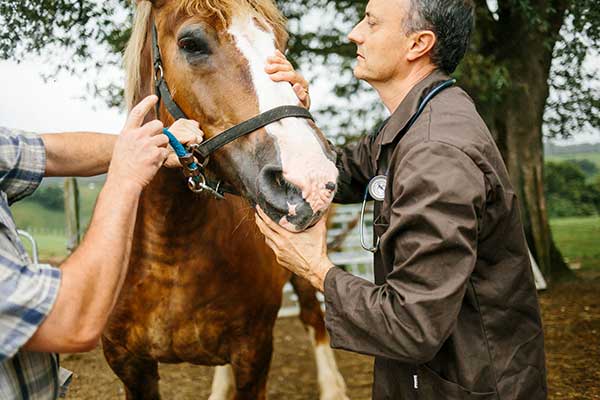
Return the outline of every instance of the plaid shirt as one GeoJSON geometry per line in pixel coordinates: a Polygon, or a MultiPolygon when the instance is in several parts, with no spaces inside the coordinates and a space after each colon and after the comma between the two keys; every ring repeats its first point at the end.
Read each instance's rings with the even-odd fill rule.
{"type": "Polygon", "coordinates": [[[21,349],[33,335],[50,311],[56,299],[60,284],[60,270],[52,267],[32,264],[20,240],[9,208],[10,204],[31,194],[39,185],[45,170],[45,149],[40,136],[28,134],[17,134],[0,128],[0,399],[55,399],[58,395],[58,358],[55,354],[27,352],[21,349]]]}

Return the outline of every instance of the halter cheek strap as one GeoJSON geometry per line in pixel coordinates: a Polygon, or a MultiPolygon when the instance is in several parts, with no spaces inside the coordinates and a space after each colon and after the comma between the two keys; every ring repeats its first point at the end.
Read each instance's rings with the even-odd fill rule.
{"type": "Polygon", "coordinates": [[[161,99],[168,111],[176,120],[184,118],[187,119],[186,115],[174,101],[164,77],[164,73],[159,45],[158,44],[158,36],[156,27],[153,23],[152,32],[153,62],[153,65],[155,73],[155,92],[159,99],[156,105],[156,115],[158,119],[161,99]]]}

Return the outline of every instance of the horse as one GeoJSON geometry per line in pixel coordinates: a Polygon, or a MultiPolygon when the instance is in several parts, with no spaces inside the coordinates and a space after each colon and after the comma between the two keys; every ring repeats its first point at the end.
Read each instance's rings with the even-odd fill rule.
{"type": "MultiPolygon", "coordinates": [[[[267,215],[286,229],[299,232],[312,225],[325,214],[334,196],[338,174],[333,149],[311,119],[288,117],[271,123],[222,147],[203,162],[207,174],[223,180],[238,194],[218,199],[206,192],[194,193],[188,189],[180,171],[161,169],[140,198],[127,275],[121,292],[102,337],[103,351],[108,364],[124,384],[127,399],[160,399],[158,363],[188,363],[216,366],[210,399],[265,399],[267,378],[273,347],[273,328],[281,302],[283,285],[290,279],[300,299],[300,317],[310,335],[316,358],[321,399],[346,399],[345,384],[337,368],[315,291],[308,283],[281,268],[254,223],[254,206],[259,205],[267,215]]],[[[125,53],[126,99],[129,107],[156,91],[154,84],[161,80],[168,84],[169,98],[188,117],[199,122],[207,140],[218,136],[225,130],[275,107],[299,104],[289,84],[272,82],[264,71],[266,59],[276,48],[283,51],[287,40],[284,18],[271,0],[138,0],[130,40],[125,53]],[[153,50],[159,53],[161,63],[158,68],[153,50]]],[[[154,118],[158,116],[167,127],[175,121],[163,96],[154,118]]]]}

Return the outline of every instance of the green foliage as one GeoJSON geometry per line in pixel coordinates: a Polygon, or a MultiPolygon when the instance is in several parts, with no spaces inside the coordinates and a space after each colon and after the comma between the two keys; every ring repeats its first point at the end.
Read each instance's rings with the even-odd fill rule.
{"type": "Polygon", "coordinates": [[[595,215],[600,213],[600,189],[594,185],[586,183],[586,176],[577,163],[568,162],[550,162],[546,163],[544,172],[545,190],[550,218],[551,217],[586,216],[595,215]]]}
{"type": "MultiPolygon", "coordinates": [[[[527,0],[498,0],[496,9],[490,9],[486,1],[475,2],[477,22],[470,52],[455,75],[477,100],[478,105],[484,114],[492,112],[499,101],[507,95],[515,74],[509,68],[520,61],[521,54],[514,51],[514,44],[530,36],[542,37],[542,45],[554,52],[540,61],[541,72],[547,71],[553,58],[550,84],[555,95],[548,102],[544,116],[548,136],[569,136],[584,129],[600,128],[600,97],[597,85],[598,67],[584,68],[584,61],[595,54],[593,49],[600,47],[600,8],[595,0],[553,0],[546,2],[527,0]]],[[[130,33],[131,2],[127,0],[94,1],[90,0],[2,0],[0,4],[0,58],[20,59],[29,54],[43,52],[51,57],[58,56],[54,62],[58,68],[81,73],[93,68],[117,65],[130,33]],[[99,60],[92,57],[97,45],[109,50],[109,55],[102,54],[99,60]]],[[[335,82],[334,92],[340,100],[316,112],[326,130],[356,137],[370,130],[385,114],[374,96],[365,98],[366,86],[353,79],[351,69],[356,49],[345,37],[362,16],[368,0],[275,0],[288,18],[291,34],[289,44],[290,58],[298,64],[308,66],[322,66],[335,82]]],[[[93,93],[106,99],[109,104],[115,106],[122,103],[122,88],[114,83],[96,82],[91,87],[93,93]]]]}
{"type": "Polygon", "coordinates": [[[64,193],[62,187],[53,185],[41,187],[37,190],[34,193],[30,198],[30,200],[38,203],[44,207],[49,210],[64,211],[64,193]]]}
{"type": "Polygon", "coordinates": [[[599,169],[597,165],[591,161],[587,159],[579,159],[581,160],[573,159],[568,159],[567,162],[578,166],[585,175],[587,177],[592,177],[596,175],[598,173],[599,169]]]}
{"type": "Polygon", "coordinates": [[[600,97],[597,80],[600,70],[597,63],[586,69],[585,65],[591,58],[600,56],[598,49],[600,45],[600,10],[597,0],[579,0],[569,2],[561,38],[554,49],[553,76],[551,84],[557,95],[548,102],[545,117],[548,136],[570,137],[574,133],[587,129],[600,129],[600,97]],[[570,27],[569,32],[565,31],[564,27],[570,27]]]}

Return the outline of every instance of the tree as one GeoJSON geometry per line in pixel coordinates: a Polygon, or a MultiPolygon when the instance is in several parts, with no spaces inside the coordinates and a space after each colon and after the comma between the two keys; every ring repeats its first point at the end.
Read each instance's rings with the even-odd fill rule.
{"type": "MultiPolygon", "coordinates": [[[[567,137],[580,130],[600,127],[600,97],[593,82],[597,85],[597,71],[589,71],[584,66],[585,59],[600,42],[600,10],[593,0],[500,0],[496,1],[476,0],[476,28],[469,53],[456,74],[461,85],[473,96],[497,143],[506,163],[520,201],[526,236],[543,273],[549,278],[558,278],[570,273],[552,239],[544,194],[543,175],[543,126],[547,128],[547,135],[567,137]],[[556,96],[549,99],[550,88],[556,96]]],[[[335,45],[335,38],[340,34],[335,25],[320,30],[317,36],[312,31],[295,38],[291,47],[299,53],[322,54],[322,48],[341,57],[354,56],[354,51],[346,46],[335,45]],[[315,36],[324,37],[320,43],[315,36]]],[[[336,0],[334,5],[340,17],[357,20],[367,1],[336,0]]],[[[311,6],[325,7],[322,1],[312,0],[311,6]]],[[[283,5],[295,11],[298,7],[281,0],[283,5]]]]}
{"type": "MultiPolygon", "coordinates": [[[[556,278],[569,272],[552,240],[543,188],[543,126],[549,136],[568,136],[580,130],[600,127],[600,103],[594,71],[585,67],[585,60],[600,43],[600,9],[594,0],[475,0],[477,23],[470,51],[456,74],[461,85],[473,96],[503,155],[520,201],[527,240],[546,278],[556,278]]],[[[330,68],[328,76],[336,78],[335,92],[339,98],[336,104],[319,111],[332,117],[321,119],[328,130],[362,134],[383,118],[383,112],[372,103],[363,101],[365,86],[352,78],[350,68],[356,49],[345,40],[346,33],[361,17],[368,0],[276,0],[289,18],[292,34],[290,44],[291,57],[302,64],[320,64],[330,68]],[[334,121],[328,128],[326,121],[334,121]]],[[[46,49],[48,43],[68,50],[77,60],[88,60],[91,42],[107,46],[115,54],[121,54],[130,31],[122,21],[131,11],[119,11],[129,1],[115,0],[100,2],[85,0],[4,0],[0,5],[0,56],[5,58],[46,49]]],[[[119,91],[110,87],[98,89],[114,103],[118,103],[119,91]]],[[[69,58],[67,65],[74,65],[69,58]]]]}
{"type": "Polygon", "coordinates": [[[548,162],[545,166],[545,192],[548,205],[549,215],[553,217],[587,216],[600,214],[600,191],[592,184],[586,183],[586,176],[584,172],[578,164],[568,161],[562,162],[548,162]]]}

